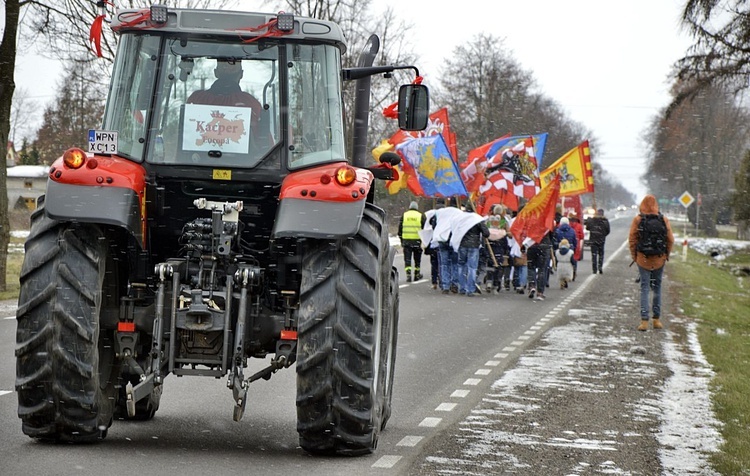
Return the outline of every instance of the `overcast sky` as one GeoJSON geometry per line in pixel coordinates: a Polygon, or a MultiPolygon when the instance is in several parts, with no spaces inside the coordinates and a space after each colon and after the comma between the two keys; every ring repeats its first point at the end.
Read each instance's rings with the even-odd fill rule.
{"type": "MultiPolygon", "coordinates": [[[[442,61],[450,56],[456,46],[470,41],[480,32],[502,38],[518,62],[533,75],[543,93],[560,104],[571,118],[592,131],[602,148],[592,157],[640,199],[647,192],[638,180],[645,167],[645,149],[642,136],[649,122],[669,101],[667,76],[673,63],[685,53],[690,40],[679,28],[679,14],[685,0],[631,0],[618,2],[597,0],[464,0],[443,5],[433,0],[373,0],[373,10],[377,12],[390,5],[408,22],[413,24],[412,43],[421,60],[418,65],[429,86],[431,77],[437,82],[442,61]]],[[[25,53],[19,55],[16,76],[17,86],[27,89],[31,97],[44,104],[53,98],[60,69],[56,62],[25,53]]],[[[243,9],[276,11],[254,0],[242,0],[243,9]]],[[[558,157],[545,157],[544,161],[548,164],[558,157]]],[[[511,131],[515,134],[545,131],[511,131]]],[[[498,136],[508,132],[498,130],[498,136]]]]}
{"type": "MultiPolygon", "coordinates": [[[[688,36],[680,30],[679,16],[684,0],[634,0],[622,1],[584,0],[464,0],[452,3],[453,8],[439,8],[428,0],[373,0],[377,4],[392,5],[415,25],[416,51],[421,56],[420,71],[427,79],[438,76],[441,61],[450,56],[456,46],[469,41],[480,31],[501,38],[524,69],[531,72],[544,94],[559,103],[573,120],[582,123],[599,141],[601,148],[593,158],[640,198],[647,192],[638,180],[645,167],[645,151],[642,135],[650,121],[670,100],[667,77],[673,62],[683,56],[690,43],[688,36]]],[[[545,157],[544,161],[547,165],[559,157],[545,157]]],[[[545,131],[511,131],[515,134],[545,131]]]]}

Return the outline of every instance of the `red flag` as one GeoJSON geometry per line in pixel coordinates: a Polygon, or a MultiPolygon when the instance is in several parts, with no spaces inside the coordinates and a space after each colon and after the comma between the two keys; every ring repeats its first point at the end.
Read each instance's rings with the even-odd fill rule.
{"type": "Polygon", "coordinates": [[[481,182],[475,191],[484,197],[483,206],[478,213],[488,213],[494,204],[501,203],[514,210],[518,210],[519,198],[530,199],[536,195],[540,189],[536,157],[534,147],[534,141],[532,136],[515,136],[498,139],[475,150],[484,155],[484,160],[481,156],[464,168],[463,179],[474,187],[481,182]]]}
{"type": "Polygon", "coordinates": [[[471,192],[476,192],[485,181],[485,171],[491,163],[492,157],[487,157],[491,148],[501,141],[503,141],[510,137],[510,133],[496,139],[470,151],[469,151],[467,160],[463,163],[459,165],[463,179],[467,189],[471,192]]]}
{"type": "Polygon", "coordinates": [[[454,161],[458,162],[458,154],[455,134],[451,130],[448,115],[448,109],[445,107],[431,114],[429,119],[427,128],[423,131],[423,136],[430,136],[436,134],[441,134],[454,161]]]}
{"type": "Polygon", "coordinates": [[[513,223],[510,230],[517,242],[522,243],[526,237],[537,243],[541,241],[544,236],[555,227],[555,207],[559,199],[560,187],[560,177],[558,175],[543,189],[528,202],[518,214],[513,223]]]}

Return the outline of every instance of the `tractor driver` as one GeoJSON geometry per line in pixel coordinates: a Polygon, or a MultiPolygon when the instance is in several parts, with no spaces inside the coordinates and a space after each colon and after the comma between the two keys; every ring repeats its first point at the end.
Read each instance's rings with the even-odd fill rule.
{"type": "Polygon", "coordinates": [[[262,107],[260,102],[253,96],[240,88],[239,83],[243,75],[242,60],[226,59],[218,59],[214,73],[216,80],[209,89],[194,91],[187,100],[188,104],[247,107],[252,109],[251,126],[256,145],[267,144],[270,139],[269,134],[261,134],[258,125],[261,115],[262,107]]]}

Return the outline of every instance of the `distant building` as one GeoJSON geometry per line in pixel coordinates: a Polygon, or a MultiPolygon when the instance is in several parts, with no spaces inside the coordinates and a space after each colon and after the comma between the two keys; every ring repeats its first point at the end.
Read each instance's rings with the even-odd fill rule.
{"type": "Polygon", "coordinates": [[[25,207],[31,210],[35,209],[37,198],[46,192],[46,187],[49,170],[49,166],[22,165],[7,168],[7,189],[10,209],[21,209],[25,207]]]}
{"type": "Polygon", "coordinates": [[[18,154],[15,149],[13,141],[8,141],[6,151],[6,166],[10,167],[15,166],[18,162],[18,154]]]}

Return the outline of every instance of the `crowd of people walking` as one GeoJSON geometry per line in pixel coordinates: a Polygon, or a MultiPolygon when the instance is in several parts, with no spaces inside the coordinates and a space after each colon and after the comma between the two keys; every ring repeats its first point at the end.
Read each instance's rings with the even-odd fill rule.
{"type": "Polygon", "coordinates": [[[404,252],[404,259],[407,282],[421,279],[420,262],[422,252],[430,258],[432,288],[444,294],[457,294],[471,297],[480,294],[518,293],[527,295],[530,299],[545,300],[547,288],[553,286],[552,281],[563,290],[568,289],[577,276],[577,265],[583,254],[584,226],[590,230],[592,247],[592,273],[602,273],[605,240],[609,232],[609,224],[602,210],[598,210],[597,215],[582,223],[573,211],[564,216],[559,206],[554,227],[538,242],[528,241],[519,243],[510,231],[517,212],[511,212],[502,205],[496,205],[489,216],[479,215],[470,209],[446,205],[445,201],[438,199],[435,208],[422,213],[418,211],[417,202],[411,203],[399,226],[399,234],[404,252]],[[417,242],[414,238],[414,228],[418,223],[422,223],[417,242]]]}

